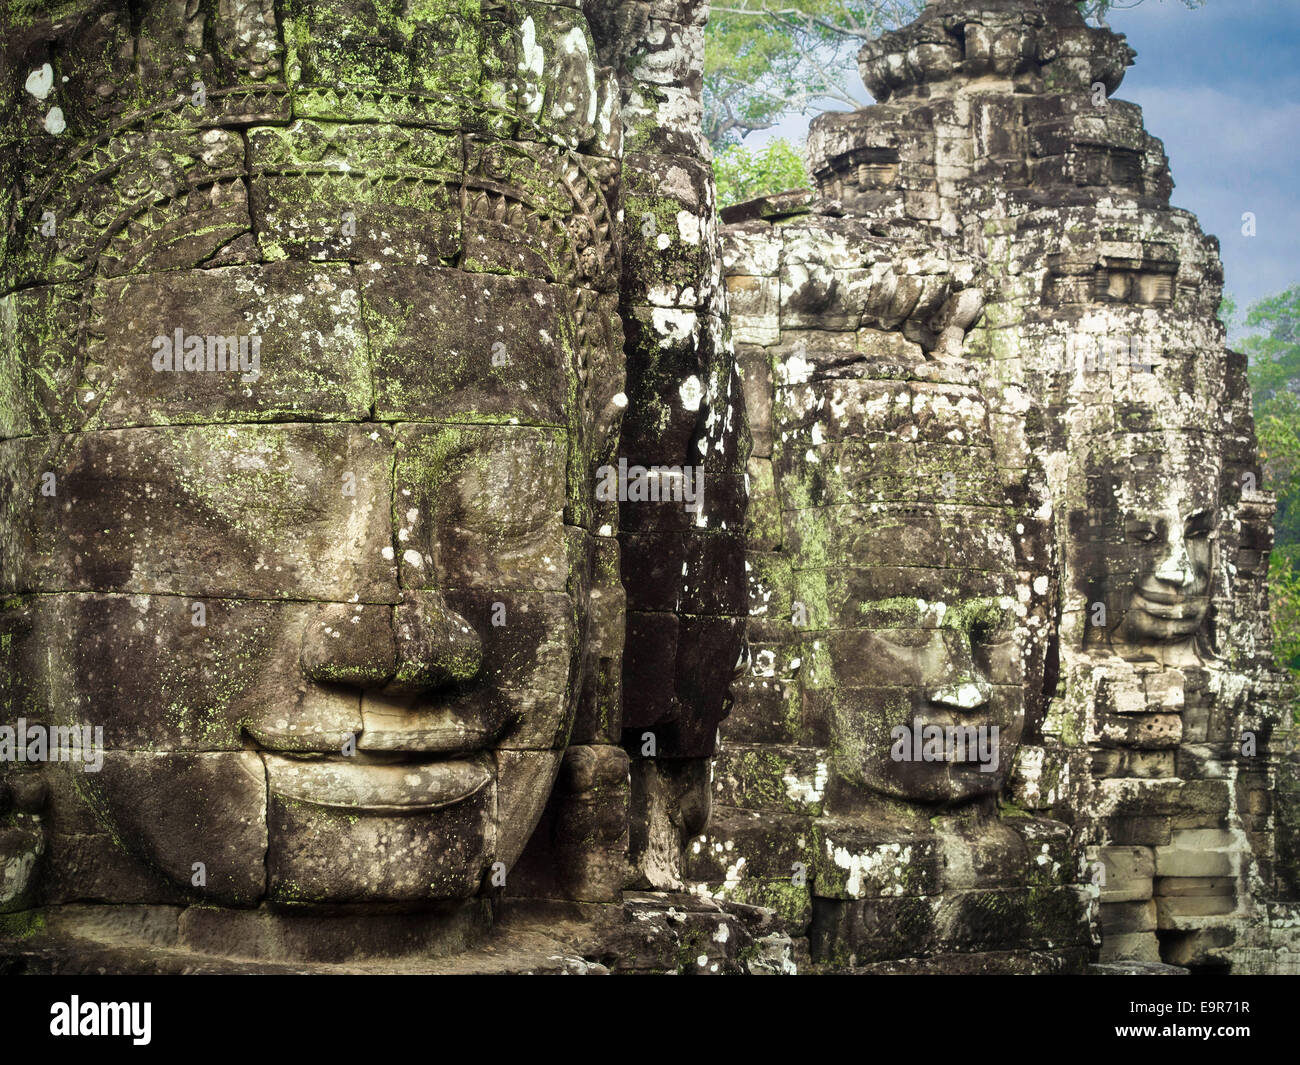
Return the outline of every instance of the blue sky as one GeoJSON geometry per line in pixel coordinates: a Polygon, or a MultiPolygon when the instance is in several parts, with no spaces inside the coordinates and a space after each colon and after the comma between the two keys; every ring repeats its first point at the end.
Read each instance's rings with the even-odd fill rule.
{"type": "MultiPolygon", "coordinates": [[[[1147,129],[1165,143],[1176,185],[1172,203],[1197,213],[1204,230],[1220,238],[1228,288],[1242,306],[1300,282],[1300,0],[1207,0],[1204,7],[1189,10],[1178,0],[1144,0],[1135,8],[1110,13],[1111,28],[1125,34],[1139,55],[1116,96],[1143,107],[1147,129]],[[1256,215],[1257,236],[1242,236],[1242,214],[1249,211],[1256,215]]],[[[774,134],[803,139],[808,119],[795,117],[769,133],[752,135],[745,144],[754,148],[774,134]]]]}
{"type": "Polygon", "coordinates": [[[1126,34],[1139,55],[1117,95],[1143,107],[1147,130],[1164,141],[1176,185],[1172,202],[1197,214],[1205,231],[1220,237],[1228,289],[1242,306],[1300,282],[1300,0],[1208,0],[1204,7],[1191,11],[1176,0],[1145,0],[1136,9],[1112,12],[1111,28],[1126,34]],[[1257,237],[1243,237],[1241,215],[1249,210],[1257,215],[1257,237]]]}

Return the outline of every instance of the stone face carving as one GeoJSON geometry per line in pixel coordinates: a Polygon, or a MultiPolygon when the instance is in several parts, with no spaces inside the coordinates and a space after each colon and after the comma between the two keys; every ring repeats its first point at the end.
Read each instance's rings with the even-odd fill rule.
{"type": "Polygon", "coordinates": [[[885,795],[936,801],[996,792],[1009,763],[989,754],[987,743],[1000,739],[1003,759],[1014,752],[1022,720],[1023,661],[1011,611],[1016,591],[1013,511],[993,449],[986,408],[964,375],[928,365],[922,345],[907,339],[908,326],[924,327],[933,312],[948,322],[962,292],[931,250],[926,261],[870,261],[879,241],[853,266],[853,226],[817,230],[796,222],[783,226],[772,250],[791,309],[793,332],[783,334],[774,369],[772,468],[782,521],[782,560],[791,571],[775,588],[798,641],[796,674],[803,679],[804,698],[822,702],[831,772],[845,781],[885,795]],[[920,746],[894,732],[915,726],[974,728],[986,743],[986,765],[922,757],[920,746]],[[854,326],[880,312],[885,323],[920,295],[908,318],[892,330],[854,326]],[[842,266],[798,261],[813,248],[840,250],[842,266]],[[842,322],[851,332],[801,330],[799,325],[842,322]]]}
{"type": "Polygon", "coordinates": [[[1039,510],[1020,421],[994,419],[985,396],[987,370],[962,356],[963,344],[984,303],[975,263],[936,228],[848,215],[816,200],[800,213],[735,223],[724,230],[724,265],[754,431],[749,554],[753,667],[722,730],[713,820],[695,842],[689,868],[706,894],[775,906],[807,937],[814,965],[875,971],[1058,971],[1081,966],[1087,951],[1086,901],[1074,885],[1067,825],[1044,818],[999,818],[997,808],[1024,732],[1042,722],[1052,568],[1049,530],[1039,510]]]}
{"type": "MultiPolygon", "coordinates": [[[[860,70],[878,104],[814,120],[808,149],[818,195],[776,197],[727,211],[725,267],[755,441],[749,556],[755,667],[723,729],[717,807],[693,868],[702,892],[777,904],[819,965],[1033,971],[1044,957],[1016,952],[1053,924],[1045,913],[1021,914],[1000,947],[936,918],[961,902],[971,883],[908,880],[923,833],[904,828],[873,800],[858,806],[837,780],[940,814],[934,836],[946,846],[945,807],[964,794],[941,775],[906,774],[887,760],[885,727],[925,723],[939,706],[980,700],[992,671],[949,651],[947,660],[857,632],[880,626],[880,574],[895,570],[887,593],[948,614],[966,596],[964,566],[1018,606],[1024,711],[1010,777],[984,776],[1002,811],[963,836],[976,853],[1012,824],[1059,840],[1051,865],[1062,894],[1076,878],[1100,895],[1100,958],[1252,970],[1284,965],[1286,908],[1276,903],[1265,791],[1287,743],[1259,597],[1269,500],[1242,490],[1260,483],[1250,421],[1241,407],[1241,358],[1226,351],[1215,315],[1223,277],[1215,245],[1187,214],[1167,207],[1172,184],[1161,144],[1144,132],[1138,109],[1111,98],[1134,54],[1118,35],[1087,27],[1069,3],[940,0],[914,23],[863,47],[860,70]],[[979,461],[976,434],[946,456],[909,441],[906,393],[937,379],[965,384],[986,425],[992,464],[979,461]],[[931,300],[926,267],[909,263],[887,290],[903,310],[885,321],[869,300],[845,313],[844,303],[881,271],[865,233],[899,249],[919,225],[926,244],[970,265],[948,302],[931,300]],[[843,562],[873,574],[833,584],[831,621],[798,627],[807,579],[846,543],[843,562]],[[812,375],[838,378],[795,422],[785,412],[790,367],[808,360],[795,339],[813,329],[812,375]],[[961,503],[1003,506],[1002,487],[1015,502],[1014,565],[994,551],[996,524],[962,525],[961,503]],[[875,895],[854,873],[891,864],[899,879],[882,893],[909,900],[909,912],[836,900],[875,895]],[[843,443],[844,411],[869,411],[861,446],[843,443]],[[872,677],[872,697],[845,698],[846,682],[872,677]],[[866,832],[876,850],[846,845],[845,823],[866,832]],[[836,249],[840,262],[810,265],[805,248],[836,249]],[[915,677],[955,680],[916,688],[930,705],[904,697],[915,677]],[[890,537],[873,535],[892,505],[900,510],[890,537]],[[953,323],[933,312],[965,304],[970,316],[953,323]],[[809,484],[824,517],[810,534],[809,484]],[[853,396],[874,375],[876,406],[853,396]],[[864,235],[838,249],[850,223],[864,235]],[[952,495],[979,484],[973,500],[952,495]]],[[[1055,964],[1078,965],[1087,909],[1057,908],[1055,964]]],[[[1034,864],[1007,848],[991,866],[1004,883],[1034,864]]]]}
{"type": "MultiPolygon", "coordinates": [[[[106,767],[76,784],[118,837],[167,882],[151,895],[109,894],[116,901],[167,901],[192,888],[194,862],[205,868],[204,898],[226,904],[468,899],[495,862],[513,866],[548,796],[578,701],[595,532],[588,468],[615,426],[600,411],[620,389],[612,220],[600,182],[611,122],[598,134],[598,86],[580,17],[547,10],[547,33],[563,42],[548,108],[511,80],[523,104],[496,111],[465,98],[450,115],[395,71],[379,80],[394,87],[352,101],[325,87],[345,55],[332,48],[364,27],[306,25],[295,38],[302,81],[229,86],[213,71],[213,106],[156,91],[145,108],[115,115],[96,93],[60,95],[85,118],[64,133],[76,163],[18,200],[10,283],[36,285],[9,299],[19,373],[54,385],[49,396],[19,389],[5,457],[15,490],[6,556],[8,590],[34,597],[35,628],[47,641],[54,724],[105,721],[106,767]],[[415,115],[398,124],[373,123],[376,94],[404,100],[415,115]],[[239,191],[192,201],[223,166],[239,191]],[[45,498],[26,487],[44,469],[57,471],[57,492],[45,498]],[[44,241],[33,221],[52,211],[61,235],[44,241]],[[250,191],[213,226],[203,210],[250,191]],[[68,326],[48,347],[39,329],[45,315],[68,326]]],[[[535,43],[532,14],[475,28],[503,48],[501,66],[535,43]]],[[[163,22],[157,39],[180,49],[195,23],[163,22]]],[[[98,29],[129,41],[130,27],[109,18],[98,29]]],[[[88,72],[108,85],[130,76],[111,67],[88,72]]],[[[403,66],[402,50],[358,59],[403,66]]],[[[480,77],[476,50],[463,71],[480,77]]]]}
{"type": "Polygon", "coordinates": [[[309,971],[1078,972],[1095,961],[1279,972],[1295,954],[1292,844],[1274,846],[1278,761],[1289,748],[1269,642],[1265,588],[1272,502],[1262,494],[1243,358],[1224,349],[1217,247],[1170,199],[1169,163],[1135,107],[1112,98],[1134,52],[1062,0],[943,0],[861,53],[873,107],[818,118],[808,140],[816,186],[718,212],[699,116],[704,6],[678,3],[417,5],[240,1],[210,6],[90,0],[10,19],[0,90],[0,868],[0,968],[33,971],[309,971]]]}
{"type": "Polygon", "coordinates": [[[623,111],[643,105],[647,92],[621,84],[598,54],[639,51],[638,39],[615,28],[599,41],[576,7],[513,3],[372,11],[369,4],[226,4],[219,13],[162,3],[127,9],[100,2],[6,31],[1,462],[5,516],[5,717],[38,728],[102,728],[102,764],[4,765],[13,831],[7,838],[3,909],[27,914],[66,904],[60,935],[91,938],[103,906],[145,908],[138,919],[167,949],[214,956],[345,963],[361,953],[431,956],[462,949],[485,929],[490,909],[506,895],[620,904],[631,874],[622,739],[625,602],[683,629],[677,639],[648,648],[658,667],[681,677],[660,751],[650,753],[705,766],[739,646],[739,580],[731,593],[711,579],[739,546],[743,428],[711,293],[712,177],[654,115],[626,123],[645,153],[625,152],[623,111]],[[667,520],[656,505],[640,519],[594,491],[633,395],[636,460],[707,466],[705,501],[667,520]],[[671,222],[679,259],[618,212],[647,198],[647,211],[671,222]],[[654,377],[631,345],[673,351],[654,377]],[[541,861],[521,857],[540,820],[541,861]],[[356,923],[328,919],[346,906],[356,923]]]}
{"type": "MultiPolygon", "coordinates": [[[[1097,474],[1090,479],[1098,489],[1097,523],[1089,526],[1084,557],[1086,587],[1105,587],[1115,593],[1113,621],[1092,626],[1106,632],[1112,646],[1124,647],[1125,653],[1168,658],[1182,650],[1196,655],[1190,646],[1205,630],[1216,551],[1220,473],[1216,463],[1204,463],[1214,452],[1204,434],[1166,432],[1134,434],[1121,442],[1119,455],[1126,463],[1118,470],[1110,455],[1099,461],[1097,474]],[[1174,463],[1186,470],[1186,476],[1172,483],[1167,471],[1174,463]]],[[[1104,611],[1094,610],[1099,622],[1104,611]]]]}

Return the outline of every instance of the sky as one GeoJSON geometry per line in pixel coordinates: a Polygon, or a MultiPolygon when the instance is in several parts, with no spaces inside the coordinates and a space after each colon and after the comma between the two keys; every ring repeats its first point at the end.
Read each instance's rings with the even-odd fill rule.
{"type": "MultiPolygon", "coordinates": [[[[1143,0],[1135,8],[1111,11],[1111,29],[1125,34],[1139,56],[1115,96],[1142,106],[1147,130],[1164,142],[1176,186],[1171,203],[1198,214],[1203,230],[1220,238],[1228,291],[1241,307],[1300,283],[1300,0],[1207,0],[1204,7],[1190,10],[1178,0],[1143,0]],[[1256,236],[1243,236],[1242,215],[1250,211],[1256,216],[1256,236]]],[[[766,134],[754,134],[744,142],[754,148],[774,134],[802,140],[809,119],[796,117],[766,134]]]]}

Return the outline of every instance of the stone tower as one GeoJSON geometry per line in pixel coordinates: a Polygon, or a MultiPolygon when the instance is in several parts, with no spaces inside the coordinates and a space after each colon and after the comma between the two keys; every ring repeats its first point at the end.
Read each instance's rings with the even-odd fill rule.
{"type": "MultiPolygon", "coordinates": [[[[836,734],[818,729],[827,696],[847,700],[845,683],[817,672],[819,647],[882,593],[839,583],[838,621],[805,621],[807,576],[826,564],[810,552],[804,517],[818,505],[828,542],[861,528],[862,516],[839,505],[852,497],[876,514],[906,499],[952,507],[980,468],[972,453],[915,450],[910,469],[886,448],[927,434],[916,400],[890,400],[911,419],[885,418],[887,387],[846,441],[842,417],[869,378],[964,381],[995,460],[977,501],[1012,508],[1024,683],[1023,716],[1013,772],[996,799],[1000,823],[1068,823],[1071,877],[1100,890],[1100,959],[1253,971],[1278,967],[1282,880],[1274,871],[1271,803],[1287,738],[1271,654],[1265,591],[1272,502],[1262,493],[1243,357],[1228,350],[1216,315],[1223,283],[1216,241],[1169,201],[1173,185],[1161,143],[1144,130],[1139,108],[1112,98],[1135,54],[1118,34],[1088,26],[1066,0],[941,0],[913,23],[863,47],[859,69],[877,104],[815,119],[807,142],[816,195],[776,197],[724,212],[725,271],[755,441],[750,529],[751,636],[760,658],[724,730],[717,791],[735,808],[714,823],[719,868],[700,870],[709,892],[726,895],[753,889],[743,872],[761,867],[787,897],[793,837],[809,852],[812,891],[786,910],[819,951],[821,918],[845,892],[818,864],[839,859],[817,828],[835,816],[836,734]],[[897,254],[913,240],[948,262],[948,289],[938,293],[920,256],[899,269],[897,254]],[[792,419],[788,410],[793,378],[841,382],[792,419]],[[780,835],[747,815],[776,803],[806,818],[780,835]],[[818,499],[810,504],[797,456],[818,461],[818,499]],[[894,265],[882,265],[879,241],[894,253],[894,265]]],[[[911,572],[889,592],[932,602],[930,567],[952,567],[944,545],[961,524],[952,513],[937,524],[899,522],[889,561],[911,572]],[[933,544],[929,558],[911,544],[917,536],[933,544]]],[[[951,901],[939,886],[892,885],[882,893],[928,898],[936,929],[951,901]]],[[[938,933],[897,944],[902,957],[931,955],[946,946],[938,933]]],[[[937,684],[915,713],[935,720],[943,689],[937,684]]],[[[858,532],[852,564],[875,567],[858,532]]],[[[969,447],[980,440],[968,427],[945,439],[969,447]]],[[[890,721],[883,695],[865,715],[890,721]]]]}

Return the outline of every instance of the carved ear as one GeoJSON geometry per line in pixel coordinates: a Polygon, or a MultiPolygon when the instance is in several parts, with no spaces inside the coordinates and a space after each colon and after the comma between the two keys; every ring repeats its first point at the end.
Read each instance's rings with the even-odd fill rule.
{"type": "Polygon", "coordinates": [[[0,769],[0,914],[18,912],[33,905],[40,863],[46,848],[45,830],[41,814],[46,804],[47,787],[42,769],[28,768],[21,771],[4,764],[0,769]]]}
{"type": "MultiPolygon", "coordinates": [[[[40,606],[27,599],[15,599],[0,611],[0,704],[6,711],[0,722],[0,914],[19,912],[34,905],[49,819],[43,816],[49,798],[48,765],[28,761],[26,734],[30,723],[43,729],[48,720],[49,692],[45,685],[38,683],[38,664],[45,661],[50,633],[40,620],[40,606]]],[[[49,757],[48,735],[40,757],[49,757]]],[[[48,597],[35,597],[38,602],[48,597]]]]}
{"type": "Polygon", "coordinates": [[[623,330],[616,297],[612,294],[596,294],[579,290],[575,300],[575,345],[585,422],[584,430],[589,436],[593,469],[616,456],[624,412],[627,407],[625,357],[623,347],[623,330]]]}
{"type": "Polygon", "coordinates": [[[616,468],[624,413],[627,407],[622,326],[614,293],[595,293],[577,288],[570,297],[573,326],[573,369],[576,379],[577,404],[573,415],[569,475],[571,480],[569,498],[574,510],[565,516],[568,523],[595,533],[608,525],[607,535],[615,535],[619,527],[619,503],[617,498],[598,499],[596,489],[603,473],[616,468]]]}

